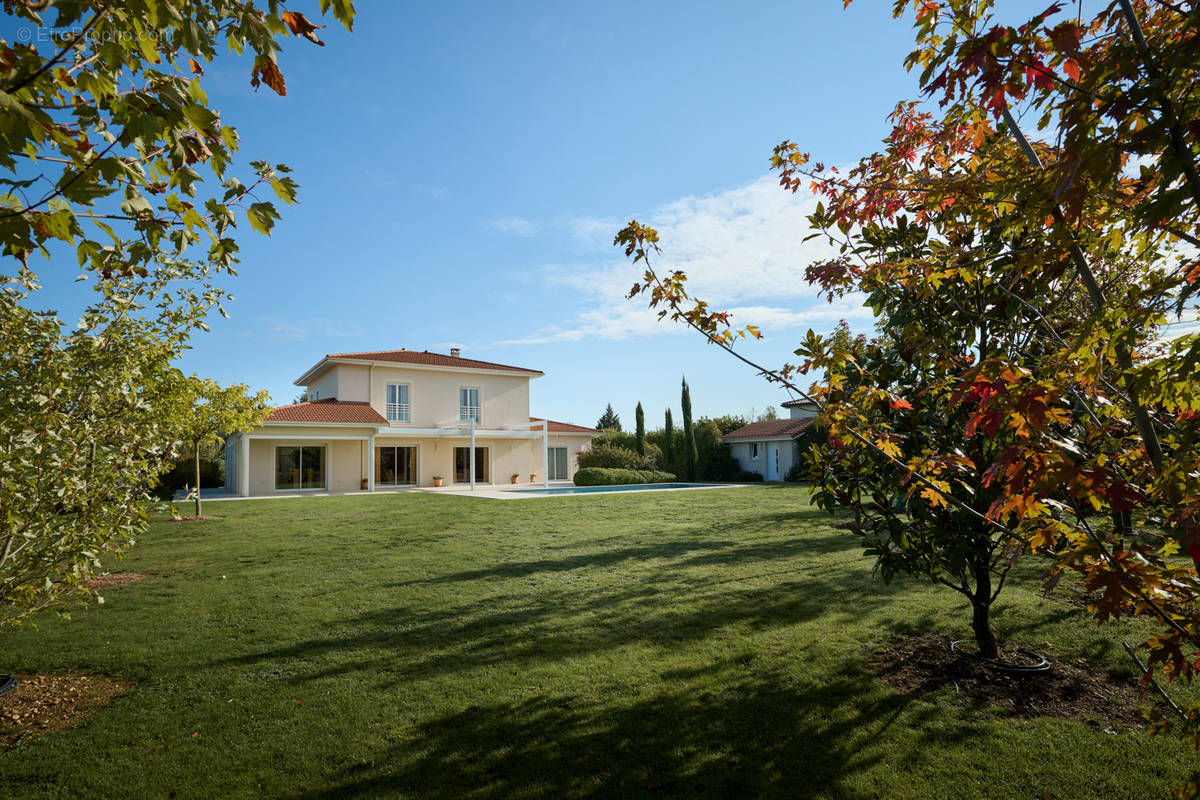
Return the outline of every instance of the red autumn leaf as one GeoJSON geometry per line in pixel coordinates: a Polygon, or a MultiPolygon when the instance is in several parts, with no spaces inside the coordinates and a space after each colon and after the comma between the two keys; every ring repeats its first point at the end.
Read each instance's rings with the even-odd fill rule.
{"type": "Polygon", "coordinates": [[[193,58],[189,58],[189,65],[190,69],[193,74],[203,75],[204,71],[201,65],[193,58]]]}
{"type": "Polygon", "coordinates": [[[988,102],[988,106],[995,115],[999,116],[1006,107],[1006,88],[1002,85],[995,89],[988,102]]]}
{"type": "Polygon", "coordinates": [[[1048,33],[1055,48],[1061,53],[1071,56],[1077,55],[1080,51],[1081,29],[1074,22],[1062,22],[1048,33]]]}
{"type": "Polygon", "coordinates": [[[912,410],[915,408],[906,400],[899,397],[893,397],[890,403],[892,409],[897,411],[905,409],[912,410]]]}

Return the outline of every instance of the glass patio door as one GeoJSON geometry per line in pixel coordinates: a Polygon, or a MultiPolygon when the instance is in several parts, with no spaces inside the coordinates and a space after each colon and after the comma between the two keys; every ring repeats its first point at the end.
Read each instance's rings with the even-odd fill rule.
{"type": "MultiPolygon", "coordinates": [[[[454,447],[454,479],[456,483],[470,483],[470,447],[454,447]]],[[[488,472],[488,447],[475,447],[475,483],[489,483],[488,472]]]]}
{"type": "Polygon", "coordinates": [[[376,448],[375,471],[375,483],[379,486],[390,486],[413,485],[417,480],[416,457],[416,447],[398,447],[384,446],[376,448]]]}
{"type": "Polygon", "coordinates": [[[568,451],[568,447],[548,447],[547,472],[549,480],[567,480],[569,477],[567,465],[568,451]]]}

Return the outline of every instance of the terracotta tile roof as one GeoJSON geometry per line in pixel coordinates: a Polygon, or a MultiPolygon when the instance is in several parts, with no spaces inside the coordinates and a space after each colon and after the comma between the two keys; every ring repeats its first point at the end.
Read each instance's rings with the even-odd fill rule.
{"type": "Polygon", "coordinates": [[[723,440],[746,440],[787,437],[793,438],[803,433],[814,422],[814,417],[794,419],[780,419],[755,422],[730,432],[723,436],[723,440]]]}
{"type": "MultiPolygon", "coordinates": [[[[549,433],[585,433],[595,435],[599,435],[602,431],[595,429],[552,420],[549,420],[549,433]]],[[[535,431],[542,431],[541,425],[531,426],[530,430],[535,431]]],[[[540,422],[541,418],[530,417],[530,422],[540,422]]]]}
{"type": "Polygon", "coordinates": [[[398,350],[327,354],[326,358],[405,363],[433,366],[496,370],[520,372],[536,375],[543,375],[541,371],[466,358],[423,351],[410,351],[402,349],[398,350]]]}
{"type": "Polygon", "coordinates": [[[386,425],[388,421],[379,414],[366,402],[339,401],[333,398],[275,407],[266,420],[270,422],[324,423],[350,423],[386,425]]]}

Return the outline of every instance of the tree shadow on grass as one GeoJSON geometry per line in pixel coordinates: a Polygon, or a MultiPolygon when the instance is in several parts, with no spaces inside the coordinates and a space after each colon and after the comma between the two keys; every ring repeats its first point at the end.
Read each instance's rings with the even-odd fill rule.
{"type": "Polygon", "coordinates": [[[417,588],[412,601],[364,611],[322,627],[323,636],[211,662],[211,666],[240,665],[282,671],[282,662],[291,662],[286,671],[294,681],[309,681],[363,671],[374,673],[380,689],[400,681],[490,666],[516,670],[633,645],[670,649],[735,630],[760,630],[824,618],[831,626],[840,620],[848,624],[887,600],[892,591],[874,582],[856,558],[813,566],[795,557],[808,546],[802,542],[757,544],[696,552],[708,540],[687,540],[649,548],[636,547],[560,559],[504,565],[450,576],[456,581],[496,578],[485,590],[429,596],[417,588]],[[630,560],[637,566],[652,553],[682,553],[682,557],[646,568],[607,573],[598,567],[630,560]],[[577,580],[565,580],[554,573],[580,568],[577,580]]]}
{"type": "MultiPolygon", "coordinates": [[[[569,694],[544,694],[524,701],[472,706],[422,723],[369,762],[329,775],[334,788],[295,795],[293,800],[329,800],[340,797],[420,796],[431,799],[513,797],[597,798],[654,797],[721,798],[750,797],[870,797],[874,795],[846,780],[883,760],[921,760],[920,736],[906,739],[903,753],[882,743],[889,728],[904,714],[903,725],[920,725],[935,710],[922,704],[906,713],[912,698],[880,691],[862,676],[846,676],[828,684],[796,686],[777,674],[749,674],[735,662],[715,666],[723,673],[719,693],[680,683],[665,684],[654,696],[597,700],[569,694]]],[[[972,725],[938,732],[939,741],[967,738],[980,730],[972,725]]]]}
{"type": "Polygon", "coordinates": [[[819,556],[857,548],[861,545],[854,537],[830,535],[824,532],[814,532],[784,540],[773,538],[767,541],[747,541],[743,539],[728,538],[729,526],[715,525],[708,529],[692,529],[687,537],[674,537],[658,542],[612,547],[602,547],[615,541],[628,542],[628,538],[613,537],[593,543],[588,552],[526,561],[506,561],[489,567],[388,584],[388,588],[394,588],[530,576],[539,573],[566,572],[579,569],[607,568],[621,563],[665,559],[676,561],[667,568],[690,564],[694,566],[711,565],[729,566],[746,562],[788,559],[803,555],[819,556]]]}

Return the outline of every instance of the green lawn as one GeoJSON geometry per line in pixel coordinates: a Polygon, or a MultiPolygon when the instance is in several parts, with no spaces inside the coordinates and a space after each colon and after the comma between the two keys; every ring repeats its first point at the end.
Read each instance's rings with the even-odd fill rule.
{"type": "MultiPolygon", "coordinates": [[[[433,797],[650,797],[1145,798],[1163,796],[1195,761],[1179,742],[1050,718],[1023,719],[963,704],[951,691],[921,698],[899,694],[863,673],[866,656],[895,633],[935,629],[964,638],[968,621],[956,594],[911,579],[887,587],[875,580],[852,535],[832,529],[801,488],[760,488],[502,501],[424,494],[216,503],[205,508],[224,519],[202,524],[155,523],[118,570],[151,573],[151,579],[105,591],[106,603],[3,636],[2,666],[9,671],[83,671],[132,680],[135,686],[85,724],[0,751],[0,797],[433,797]]],[[[998,632],[1040,645],[1053,654],[1128,672],[1111,637],[1137,632],[1097,627],[1061,597],[1041,598],[1038,565],[1031,563],[1004,594],[997,616],[998,632]]]]}

